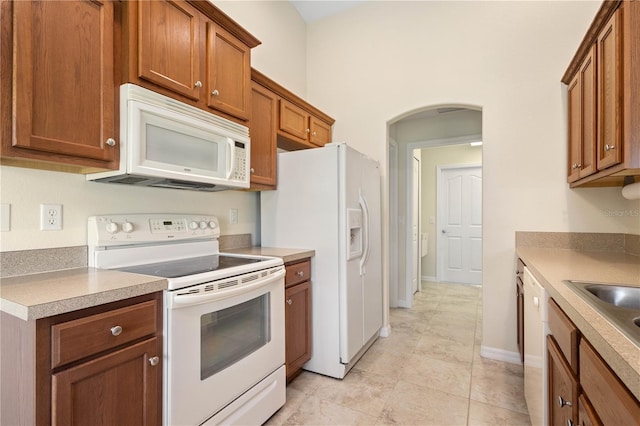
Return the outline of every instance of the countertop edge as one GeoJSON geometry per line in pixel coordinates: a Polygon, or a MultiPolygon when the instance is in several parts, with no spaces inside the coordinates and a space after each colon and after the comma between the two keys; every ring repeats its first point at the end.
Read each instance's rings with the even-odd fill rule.
{"type": "MultiPolygon", "coordinates": [[[[554,299],[580,331],[582,335],[586,338],[635,397],[640,401],[640,357],[632,360],[633,355],[625,356],[621,352],[632,353],[640,353],[640,348],[630,340],[614,325],[601,314],[561,281],[547,279],[544,272],[544,266],[532,251],[537,250],[558,250],[556,249],[537,249],[527,247],[516,249],[517,256],[521,258],[531,272],[549,292],[549,296],[554,299]]],[[[566,250],[573,252],[581,252],[577,250],[566,250]]],[[[570,276],[563,279],[571,279],[570,276]]]]}
{"type": "Polygon", "coordinates": [[[246,254],[267,256],[278,257],[282,259],[284,263],[288,263],[313,257],[315,256],[315,250],[311,249],[295,248],[283,248],[269,247],[254,246],[250,247],[228,250],[225,252],[231,253],[246,254]]]}

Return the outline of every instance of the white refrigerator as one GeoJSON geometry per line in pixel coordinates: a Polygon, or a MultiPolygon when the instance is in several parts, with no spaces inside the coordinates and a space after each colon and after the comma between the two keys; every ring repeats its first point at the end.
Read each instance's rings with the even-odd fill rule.
{"type": "Polygon", "coordinates": [[[343,143],[332,143],[321,148],[279,153],[278,158],[278,190],[261,192],[261,242],[264,247],[307,248],[316,250],[312,261],[312,358],[302,367],[306,370],[342,379],[378,336],[383,317],[381,235],[381,178],[378,163],[343,143]]]}

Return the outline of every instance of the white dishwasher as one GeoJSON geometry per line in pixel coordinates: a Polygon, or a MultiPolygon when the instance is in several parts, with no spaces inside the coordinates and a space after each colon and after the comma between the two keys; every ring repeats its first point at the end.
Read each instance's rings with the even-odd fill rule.
{"type": "Polygon", "coordinates": [[[548,293],[533,276],[527,267],[525,267],[523,281],[524,303],[524,385],[525,397],[532,425],[535,426],[548,424],[547,376],[546,336],[549,332],[548,325],[548,293]]]}

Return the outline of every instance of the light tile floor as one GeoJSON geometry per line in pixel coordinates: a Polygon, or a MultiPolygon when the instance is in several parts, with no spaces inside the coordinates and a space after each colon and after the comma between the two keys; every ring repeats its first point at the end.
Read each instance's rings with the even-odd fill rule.
{"type": "Polygon", "coordinates": [[[309,372],[304,372],[287,387],[287,403],[268,421],[268,425],[530,425],[524,398],[522,366],[480,358],[482,306],[480,288],[466,285],[423,282],[423,292],[416,294],[413,309],[392,309],[390,315],[392,334],[387,338],[379,338],[342,381],[309,372]]]}

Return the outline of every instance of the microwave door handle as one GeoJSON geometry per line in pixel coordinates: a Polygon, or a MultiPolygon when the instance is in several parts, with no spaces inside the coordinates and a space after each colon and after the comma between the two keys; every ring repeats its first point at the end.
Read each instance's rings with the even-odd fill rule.
{"type": "Polygon", "coordinates": [[[227,158],[228,162],[227,167],[228,173],[225,179],[229,180],[233,174],[235,170],[235,164],[236,160],[235,155],[235,145],[234,141],[230,138],[227,138],[228,149],[227,158]]]}

